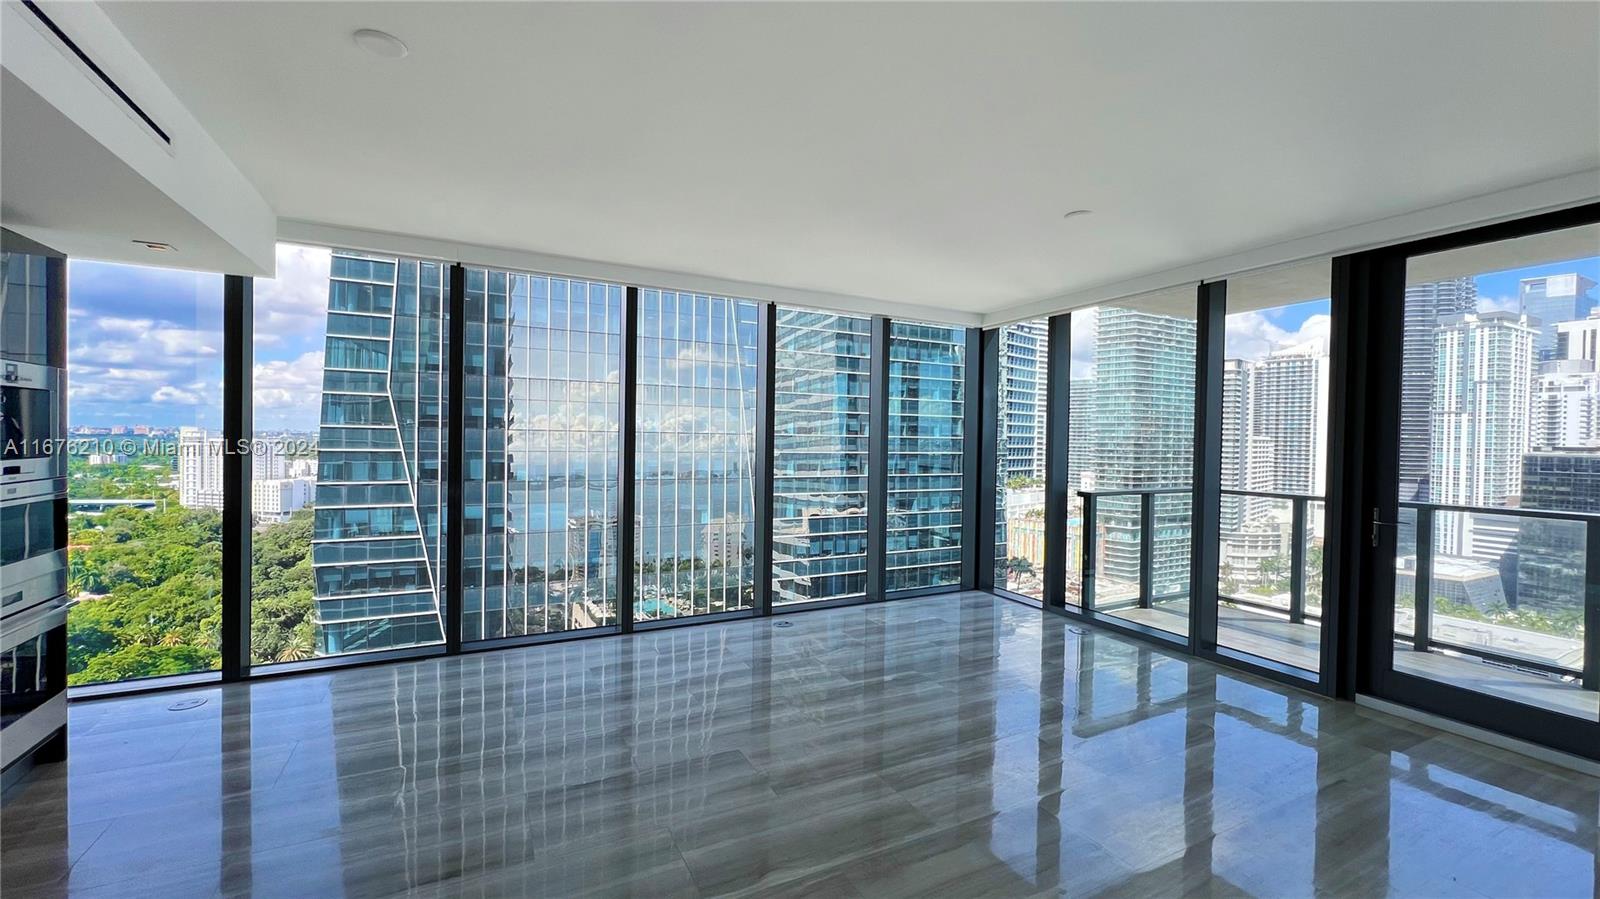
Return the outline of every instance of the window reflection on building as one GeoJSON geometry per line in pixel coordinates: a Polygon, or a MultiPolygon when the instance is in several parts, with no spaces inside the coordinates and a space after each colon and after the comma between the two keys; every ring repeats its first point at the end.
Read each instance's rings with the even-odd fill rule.
{"type": "Polygon", "coordinates": [[[466,274],[465,530],[463,536],[463,639],[471,640],[566,631],[615,624],[617,595],[619,383],[623,289],[618,285],[534,274],[469,268],[466,274]]]}
{"type": "Polygon", "coordinates": [[[754,457],[756,422],[756,304],[750,301],[653,289],[640,291],[636,417],[636,568],[635,621],[660,620],[749,608],[754,605],[754,457]]]}
{"type": "Polygon", "coordinates": [[[865,592],[871,319],[782,307],[776,316],[775,402],[774,421],[773,605],[859,596],[865,592]]]}
{"type": "Polygon", "coordinates": [[[958,585],[961,581],[964,394],[966,335],[963,328],[891,320],[889,348],[888,486],[887,565],[886,590],[896,590],[958,585]]]}

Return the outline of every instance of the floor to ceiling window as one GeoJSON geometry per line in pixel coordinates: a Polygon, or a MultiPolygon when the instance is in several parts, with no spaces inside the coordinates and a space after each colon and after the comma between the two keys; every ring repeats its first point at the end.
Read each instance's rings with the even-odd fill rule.
{"type": "Polygon", "coordinates": [[[1584,617],[1597,564],[1592,536],[1600,525],[1600,285],[1600,226],[1589,225],[1417,256],[1407,259],[1398,453],[1400,525],[1395,569],[1394,671],[1592,722],[1600,718],[1600,679],[1592,673],[1596,639],[1584,617]]]}
{"type": "Polygon", "coordinates": [[[1005,326],[998,330],[998,374],[996,415],[996,524],[995,587],[1042,601],[1045,546],[1045,470],[1048,339],[1048,321],[1042,319],[1005,326]]]}
{"type": "Polygon", "coordinates": [[[254,294],[252,508],[254,523],[251,588],[252,662],[258,665],[438,643],[443,640],[444,450],[446,423],[446,266],[437,262],[341,250],[280,244],[275,279],[256,279],[254,294]]]}
{"type": "Polygon", "coordinates": [[[1321,594],[1329,424],[1330,263],[1324,261],[1228,280],[1222,387],[1217,645],[1315,672],[1321,669],[1321,594]]]}
{"type": "Polygon", "coordinates": [[[1133,298],[1122,303],[1073,312],[1068,453],[1072,499],[1069,531],[1068,602],[1144,626],[1180,635],[1188,633],[1196,333],[1194,287],[1188,286],[1133,298]],[[1083,574],[1093,578],[1086,592],[1083,574]]]}
{"type": "Polygon", "coordinates": [[[69,683],[76,686],[220,668],[222,400],[222,280],[221,276],[73,259],[69,264],[68,428],[69,444],[68,590],[74,601],[68,619],[69,683]]]}
{"type": "Polygon", "coordinates": [[[650,289],[640,291],[636,423],[635,621],[651,621],[750,608],[754,606],[754,460],[757,413],[757,308],[752,301],[650,289]]]}
{"type": "Polygon", "coordinates": [[[867,494],[871,319],[861,317],[781,307],[776,314],[775,405],[773,416],[774,464],[772,603],[778,605],[863,596],[866,579],[867,494]]]}
{"type": "Polygon", "coordinates": [[[959,585],[961,581],[963,472],[966,332],[963,328],[891,320],[889,345],[888,488],[886,591],[959,585]]]}
{"type": "Polygon", "coordinates": [[[615,624],[617,613],[619,383],[623,289],[619,285],[540,275],[471,268],[466,271],[466,525],[463,554],[463,637],[469,640],[569,631],[615,624]]]}

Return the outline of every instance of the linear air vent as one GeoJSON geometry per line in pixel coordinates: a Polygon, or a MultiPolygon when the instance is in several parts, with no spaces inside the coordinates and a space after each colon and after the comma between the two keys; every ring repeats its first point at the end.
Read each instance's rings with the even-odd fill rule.
{"type": "Polygon", "coordinates": [[[172,142],[170,136],[99,66],[32,0],[22,0],[22,4],[73,54],[132,112],[154,132],[162,142],[170,146],[172,142]]]}

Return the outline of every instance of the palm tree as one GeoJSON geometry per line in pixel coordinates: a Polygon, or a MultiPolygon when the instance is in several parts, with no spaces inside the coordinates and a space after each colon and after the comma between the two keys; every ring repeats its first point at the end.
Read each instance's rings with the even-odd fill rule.
{"type": "Polygon", "coordinates": [[[310,636],[301,632],[295,632],[276,655],[274,660],[278,662],[287,662],[307,660],[313,657],[314,649],[310,636]]]}

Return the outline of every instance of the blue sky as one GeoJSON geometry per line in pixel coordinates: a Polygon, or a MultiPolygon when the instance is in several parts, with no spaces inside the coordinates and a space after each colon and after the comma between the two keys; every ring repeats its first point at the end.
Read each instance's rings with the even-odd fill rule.
{"type": "MultiPolygon", "coordinates": [[[[168,428],[189,425],[221,430],[222,276],[142,266],[74,260],[69,263],[69,420],[73,426],[149,425],[168,428]]],[[[316,430],[325,326],[329,251],[279,245],[277,279],[257,279],[255,287],[256,415],[258,429],[316,430]]]]}
{"type": "Polygon", "coordinates": [[[220,428],[222,277],[158,268],[72,260],[68,273],[69,421],[73,426],[152,425],[171,427],[185,424],[220,428]]]}
{"type": "MultiPolygon", "coordinates": [[[[1519,281],[1523,279],[1575,272],[1593,281],[1600,282],[1600,257],[1590,257],[1585,259],[1555,264],[1535,266],[1481,275],[1475,277],[1480,309],[1503,309],[1516,312],[1519,293],[1519,281]]],[[[1591,288],[1590,297],[1600,296],[1600,291],[1591,288]]]]}

